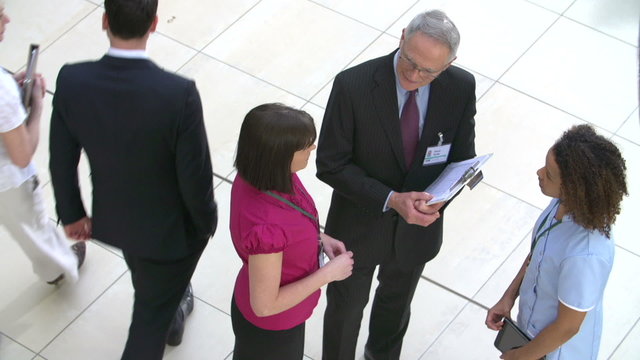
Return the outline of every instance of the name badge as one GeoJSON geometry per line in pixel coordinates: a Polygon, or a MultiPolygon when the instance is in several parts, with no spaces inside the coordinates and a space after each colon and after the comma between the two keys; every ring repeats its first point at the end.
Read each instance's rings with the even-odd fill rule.
{"type": "Polygon", "coordinates": [[[443,144],[443,135],[440,131],[438,134],[439,140],[436,146],[428,147],[423,162],[423,166],[436,165],[447,161],[451,145],[452,144],[443,144]]]}
{"type": "Polygon", "coordinates": [[[451,145],[452,144],[447,144],[438,146],[428,147],[423,162],[423,166],[427,166],[432,165],[443,163],[447,161],[451,145]]]}

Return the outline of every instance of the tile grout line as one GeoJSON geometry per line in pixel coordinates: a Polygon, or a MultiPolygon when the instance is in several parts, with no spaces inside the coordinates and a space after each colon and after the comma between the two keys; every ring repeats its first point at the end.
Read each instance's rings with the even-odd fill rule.
{"type": "MultiPolygon", "coordinates": [[[[600,125],[596,124],[570,112],[546,101],[538,98],[519,89],[505,83],[495,81],[500,83],[500,85],[504,86],[512,90],[517,92],[522,95],[539,102],[555,110],[557,110],[576,119],[591,125],[597,128],[613,134],[616,134],[612,131],[607,129],[600,125]]],[[[623,125],[629,117],[628,116],[622,121],[623,125]]]]}
{"type": "MultiPolygon", "coordinates": [[[[337,72],[339,73],[347,69],[352,63],[372,45],[385,34],[392,37],[397,38],[393,35],[386,32],[404,16],[414,7],[418,4],[419,0],[417,0],[411,5],[395,19],[391,23],[386,29],[382,30],[376,28],[369,25],[365,24],[375,30],[381,31],[381,35],[379,35],[374,39],[361,51],[357,54],[340,70],[337,72]]],[[[326,110],[324,106],[311,101],[311,99],[315,98],[323,89],[334,81],[336,73],[329,81],[320,87],[318,91],[313,94],[305,104],[306,105],[310,103],[320,107],[326,110]]],[[[346,15],[329,8],[331,10],[352,20],[352,18],[346,15]]],[[[326,7],[325,5],[318,4],[319,6],[326,7]]],[[[316,2],[313,0],[307,0],[314,3],[316,2]]],[[[356,19],[353,19],[354,21],[361,22],[356,19]]]]}
{"type": "MultiPolygon", "coordinates": [[[[39,355],[30,348],[16,339],[15,339],[4,332],[2,331],[0,331],[0,338],[4,337],[15,343],[22,347],[28,351],[35,354],[34,355],[34,356],[38,356],[39,355]]],[[[0,343],[1,345],[1,341],[0,343]]]]}
{"type": "MultiPolygon", "coordinates": [[[[259,0],[252,6],[243,13],[235,20],[224,29],[217,35],[202,47],[199,51],[201,53],[206,48],[210,45],[232,27],[237,23],[260,4],[262,3],[262,0],[259,0]]],[[[205,55],[207,54],[202,53],[205,55]]]]}
{"type": "Polygon", "coordinates": [[[76,316],[61,329],[57,334],[52,337],[50,341],[45,344],[36,354],[36,356],[40,356],[44,358],[44,357],[41,353],[57,339],[63,333],[75,322],[109,290],[117,282],[126,274],[129,272],[128,268],[121,274],[110,284],[101,292],[76,316]]]}
{"type": "Polygon", "coordinates": [[[640,322],[640,316],[636,321],[630,328],[628,332],[625,335],[620,341],[607,358],[607,360],[611,360],[621,346],[627,339],[636,326],[639,326],[640,322]]]}
{"type": "Polygon", "coordinates": [[[465,310],[470,303],[471,302],[466,302],[461,308],[444,327],[442,331],[438,334],[425,350],[418,358],[418,360],[422,359],[426,354],[438,341],[444,334],[446,331],[460,314],[465,310]]]}

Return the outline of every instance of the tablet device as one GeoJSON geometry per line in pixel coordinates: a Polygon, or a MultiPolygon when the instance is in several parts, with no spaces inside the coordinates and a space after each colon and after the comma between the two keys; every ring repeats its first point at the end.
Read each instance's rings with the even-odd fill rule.
{"type": "Polygon", "coordinates": [[[521,330],[517,326],[511,319],[505,317],[503,327],[499,332],[494,342],[495,347],[503,353],[509,350],[523,346],[528,343],[531,339],[521,330]]]}

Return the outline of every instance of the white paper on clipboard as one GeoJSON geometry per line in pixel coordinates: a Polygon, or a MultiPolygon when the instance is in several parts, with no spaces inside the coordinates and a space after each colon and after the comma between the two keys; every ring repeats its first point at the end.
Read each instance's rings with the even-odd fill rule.
{"type": "Polygon", "coordinates": [[[491,153],[463,161],[451,163],[445,168],[438,178],[424,190],[435,197],[427,203],[429,205],[449,200],[464,186],[480,172],[482,167],[489,159],[494,154],[491,153]]]}

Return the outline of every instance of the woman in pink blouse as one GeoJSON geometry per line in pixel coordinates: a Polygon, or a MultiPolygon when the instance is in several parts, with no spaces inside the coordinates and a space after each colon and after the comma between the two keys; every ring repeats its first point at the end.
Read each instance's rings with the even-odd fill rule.
{"type": "Polygon", "coordinates": [[[315,149],[316,130],[311,116],[305,112],[279,104],[265,104],[252,109],[244,119],[239,138],[235,165],[238,173],[232,186],[230,228],[234,246],[243,264],[237,277],[231,307],[233,329],[236,337],[233,360],[258,359],[302,359],[304,346],[304,326],[318,302],[321,287],[329,282],[342,280],[351,275],[353,264],[352,253],[346,250],[343,243],[320,232],[317,211],[313,200],[295,173],[306,167],[310,153],[315,149]],[[323,250],[331,261],[322,267],[323,250]]]}

